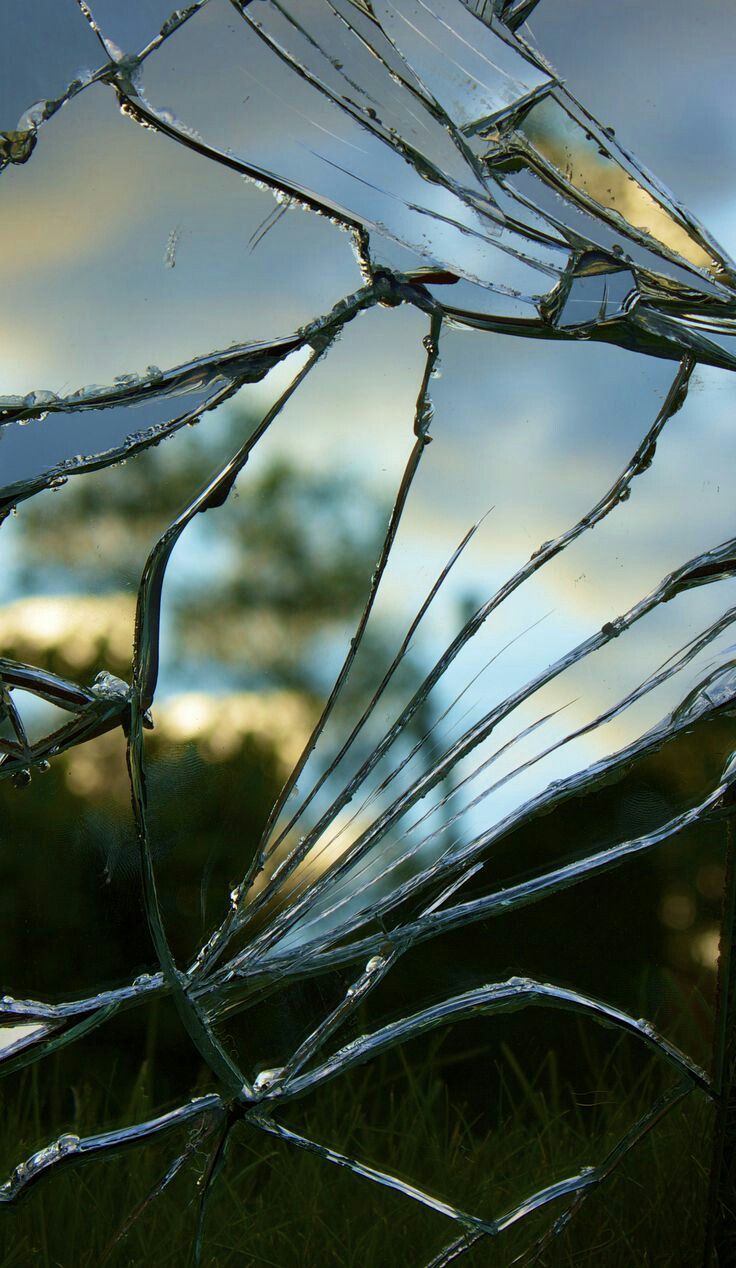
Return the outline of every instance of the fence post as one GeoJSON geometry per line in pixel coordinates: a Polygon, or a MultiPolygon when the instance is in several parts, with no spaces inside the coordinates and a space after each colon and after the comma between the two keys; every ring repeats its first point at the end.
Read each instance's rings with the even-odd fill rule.
{"type": "Polygon", "coordinates": [[[736,930],[736,833],[733,816],[726,820],[726,868],[716,1004],[714,1047],[714,1079],[717,1096],[707,1220],[704,1268],[733,1268],[736,1263],[736,949],[734,945],[736,930]]]}

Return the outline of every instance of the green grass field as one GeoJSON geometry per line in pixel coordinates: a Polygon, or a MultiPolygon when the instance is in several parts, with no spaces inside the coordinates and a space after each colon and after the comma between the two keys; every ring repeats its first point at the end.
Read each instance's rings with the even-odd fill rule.
{"type": "MultiPolygon", "coordinates": [[[[488,1053],[449,1048],[444,1038],[388,1055],[283,1110],[281,1120],[298,1132],[391,1171],[478,1215],[497,1217],[528,1193],[577,1170],[579,1164],[598,1163],[671,1079],[658,1062],[642,1064],[627,1041],[617,1042],[607,1060],[581,1028],[580,1039],[588,1073],[577,1075],[575,1092],[552,1051],[531,1074],[519,1052],[501,1042],[488,1053]]],[[[239,1123],[233,1131],[207,1207],[202,1262],[209,1268],[270,1265],[274,1268],[397,1268],[424,1264],[459,1233],[459,1227],[410,1200],[239,1123]]],[[[2,1268],[184,1266],[189,1264],[207,1151],[196,1148],[168,1187],[147,1205],[144,1200],[191,1138],[189,1131],[61,1171],[41,1183],[18,1207],[0,1217],[2,1268]],[[139,1203],[140,1215],[127,1226],[139,1203]]],[[[701,1093],[692,1093],[628,1155],[616,1177],[593,1192],[564,1234],[538,1261],[549,1268],[586,1264],[600,1268],[699,1268],[702,1258],[712,1112],[701,1093]]],[[[123,1104],[90,1075],[72,1087],[67,1061],[52,1058],[42,1086],[37,1067],[27,1070],[3,1103],[2,1158],[24,1156],[44,1139],[44,1120],[61,1121],[72,1104],[74,1121],[65,1126],[79,1135],[160,1112],[154,1054],[149,1053],[123,1104]]],[[[479,1243],[459,1262],[506,1268],[561,1207],[552,1207],[523,1228],[479,1243]]]]}

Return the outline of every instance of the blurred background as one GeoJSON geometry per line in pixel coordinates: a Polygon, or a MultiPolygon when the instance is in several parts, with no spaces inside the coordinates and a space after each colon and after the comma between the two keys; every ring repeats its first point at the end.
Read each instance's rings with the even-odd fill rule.
{"type": "MultiPolygon", "coordinates": [[[[152,834],[168,934],[182,961],[194,955],[223,913],[335,678],[363,603],[411,443],[414,406],[424,365],[425,318],[406,310],[373,310],[353,323],[264,438],[224,507],[197,518],[176,546],[165,585],[160,685],[149,739],[152,834]]],[[[163,370],[235,343],[287,335],[362,284],[350,237],[326,219],[292,208],[261,236],[275,203],[271,193],[126,119],[106,86],[85,89],[42,128],[31,161],[2,171],[0,188],[0,396],[69,391],[158,367],[163,370]]],[[[575,521],[616,478],[665,399],[675,366],[602,345],[558,345],[452,329],[445,335],[433,391],[435,439],[417,479],[361,658],[335,719],[340,734],[391,656],[421,600],[470,525],[487,516],[419,631],[380,718],[395,712],[469,614],[540,545],[575,521]]],[[[451,934],[408,955],[359,1024],[367,1027],[465,987],[518,972],[577,987],[650,1019],[703,1063],[710,1062],[725,857],[723,822],[701,823],[620,870],[520,913],[451,934]]],[[[148,553],[165,527],[243,440],[302,363],[297,356],[153,449],[110,469],[78,476],[23,503],[0,527],[1,654],[88,684],[102,668],[129,680],[137,584],[148,553]]],[[[145,923],[122,735],[112,731],[58,758],[25,789],[0,785],[0,973],[3,992],[58,1001],[121,983],[157,967],[145,923]]],[[[668,570],[733,533],[735,383],[727,372],[703,368],[628,502],[515,596],[414,722],[416,737],[430,731],[451,698],[482,671],[469,706],[480,710],[646,594],[668,570]]],[[[730,83],[736,14],[718,1],[542,0],[526,31],[582,103],[699,218],[726,250],[736,254],[736,150],[730,83]]],[[[535,1010],[508,1023],[455,1028],[426,1075],[470,1127],[462,1148],[472,1153],[505,1114],[533,1121],[531,1087],[552,1105],[555,1078],[571,1091],[560,1113],[598,1093],[635,1117],[645,1065],[640,1054],[612,1048],[607,1036],[535,1010]]],[[[506,834],[493,850],[493,883],[512,883],[539,868],[648,831],[712,789],[734,745],[734,722],[725,715],[696,726],[594,792],[506,834]]],[[[125,1015],[66,1053],[53,1082],[40,1072],[34,1111],[0,1142],[3,1167],[71,1123],[122,1121],[139,1090],[149,1110],[170,1105],[204,1077],[168,1005],[125,1015]],[[83,1075],[69,1073],[81,1052],[83,1075]]],[[[0,132],[17,130],[28,108],[103,60],[73,0],[12,0],[2,18],[12,33],[0,52],[0,132]]],[[[544,703],[580,725],[653,669],[733,600],[727,582],[675,602],[580,678],[552,690],[544,703]]],[[[280,1063],[351,978],[338,972],[223,1023],[223,1034],[250,1071],[280,1063]]],[[[585,739],[566,764],[542,767],[545,781],[607,756],[677,705],[732,649],[729,635],[639,713],[585,739]]],[[[550,1156],[528,1161],[528,1138],[504,1162],[487,1202],[549,1176],[550,1156]]],[[[467,811],[467,832],[482,830],[538,789],[523,778],[489,807],[467,811]]],[[[132,3],[114,38],[132,50],[154,34],[161,16],[132,3]]],[[[33,739],[58,725],[58,711],[16,691],[33,739]]],[[[706,1129],[678,1181],[692,1194],[709,1165],[706,1129]]],[[[304,1242],[255,1252],[252,1262],[310,1263],[304,1242]]],[[[60,415],[28,424],[28,451],[41,453],[60,415]]],[[[616,1135],[612,1119],[589,1119],[569,1145],[616,1135]]],[[[214,4],[198,15],[204,43],[227,9],[214,4]]],[[[371,1262],[368,1250],[335,1248],[325,1262],[371,1262]]],[[[329,1129],[342,1148],[352,1131],[339,1104],[329,1129]]],[[[397,1072],[382,1072],[404,1110],[412,1100],[397,1072]]],[[[8,1097],[30,1105],[29,1083],[11,1076],[8,1097]]],[[[17,1244],[38,1247],[38,1224],[28,1217],[17,1244]]],[[[196,90],[216,111],[218,84],[211,75],[196,90]]],[[[698,1262],[645,1256],[635,1238],[630,1263],[698,1262]]],[[[376,1135],[374,1158],[402,1152],[376,1135]]],[[[387,1102],[374,1093],[371,1113],[382,1122],[387,1102]]]]}

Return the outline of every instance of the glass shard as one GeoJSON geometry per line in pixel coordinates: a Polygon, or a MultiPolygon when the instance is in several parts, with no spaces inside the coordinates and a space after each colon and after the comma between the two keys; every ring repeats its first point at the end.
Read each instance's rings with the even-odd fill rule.
{"type": "Polygon", "coordinates": [[[3,35],[0,60],[0,164],[25,162],[32,152],[36,130],[64,101],[91,81],[96,71],[104,66],[107,60],[104,50],[87,26],[75,0],[33,0],[29,3],[10,0],[3,8],[3,35]]]}
{"type": "Polygon", "coordinates": [[[734,1012],[728,987],[734,915],[733,810],[736,781],[736,541],[732,524],[736,325],[729,50],[736,18],[675,0],[613,12],[571,0],[201,0],[188,5],[36,0],[0,14],[0,191],[4,200],[0,364],[0,1072],[4,1077],[0,1235],[10,1263],[218,1262],[407,1264],[694,1263],[725,1245],[734,1012]]]}

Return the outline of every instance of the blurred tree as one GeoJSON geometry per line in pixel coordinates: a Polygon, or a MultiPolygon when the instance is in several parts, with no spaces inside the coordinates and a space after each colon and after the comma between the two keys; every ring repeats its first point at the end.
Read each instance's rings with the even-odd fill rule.
{"type": "MultiPolygon", "coordinates": [[[[388,507],[363,483],[352,476],[301,470],[281,457],[252,476],[247,468],[226,504],[227,524],[223,526],[223,511],[210,512],[190,525],[182,542],[185,551],[192,540],[191,568],[178,571],[177,584],[166,589],[174,641],[173,655],[225,663],[236,682],[244,673],[271,685],[314,691],[325,685],[312,646],[318,637],[323,654],[326,640],[353,625],[363,605],[386,525],[388,507]]],[[[26,592],[44,590],[52,577],[56,591],[110,593],[133,587],[147,552],[163,529],[196,493],[221,456],[235,451],[255,424],[253,419],[233,413],[227,419],[214,447],[205,421],[113,468],[71,481],[62,491],[40,495],[22,507],[17,520],[22,587],[26,592]]]]}

